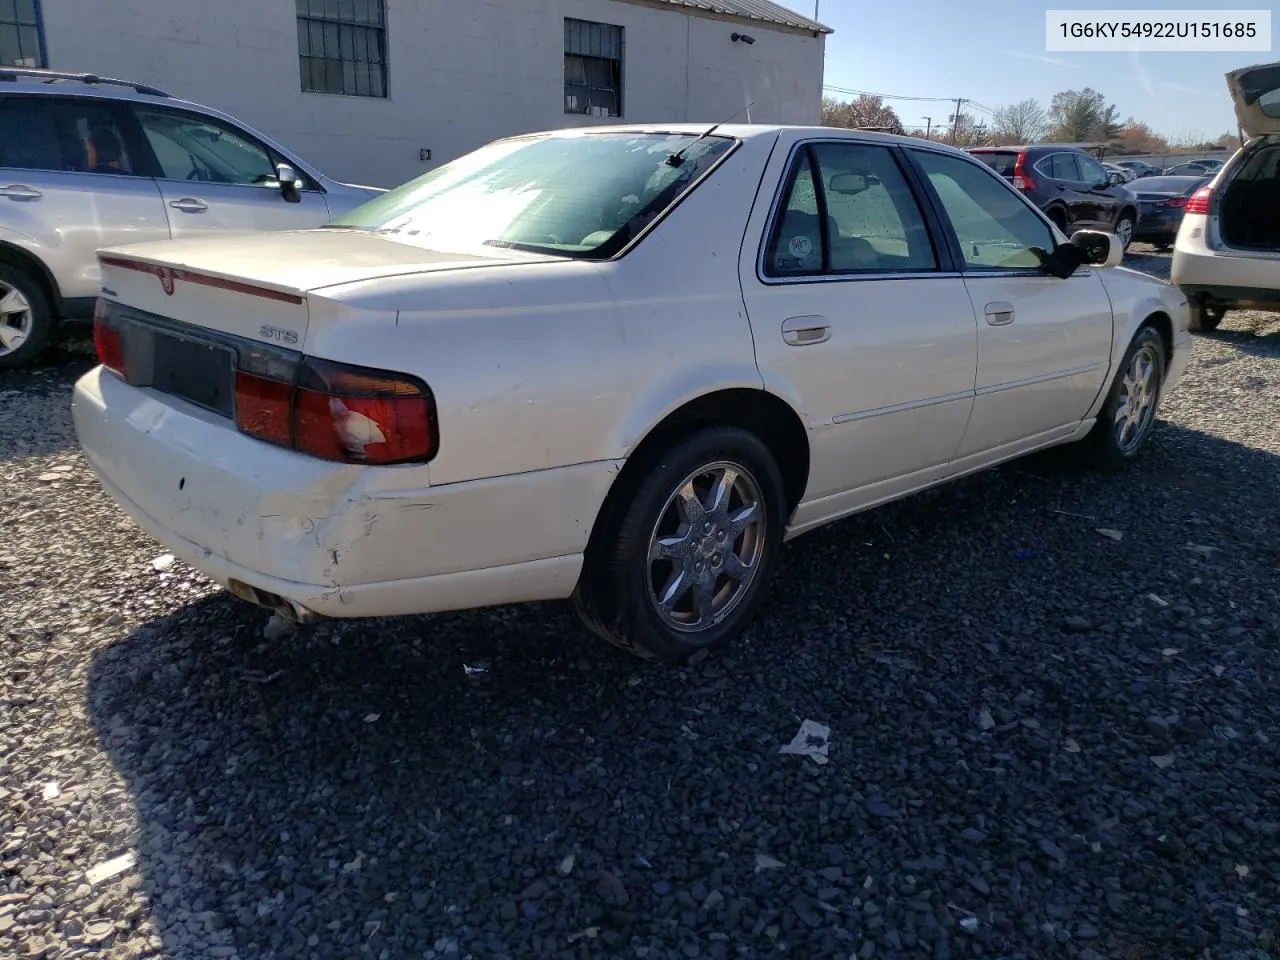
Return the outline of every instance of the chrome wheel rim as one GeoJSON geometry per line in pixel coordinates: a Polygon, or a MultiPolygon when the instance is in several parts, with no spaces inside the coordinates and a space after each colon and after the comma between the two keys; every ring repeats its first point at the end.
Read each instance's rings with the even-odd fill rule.
{"type": "Polygon", "coordinates": [[[700,633],[724,621],[746,596],[759,571],[766,546],[767,530],[765,505],[758,482],[743,465],[721,460],[692,471],[668,497],[651,532],[647,565],[649,598],[659,616],[668,627],[682,633],[700,633]]]}
{"type": "Polygon", "coordinates": [[[1127,247],[1131,241],[1134,227],[1132,221],[1127,218],[1123,218],[1117,225],[1117,234],[1123,246],[1127,247]]]}
{"type": "Polygon", "coordinates": [[[20,290],[0,280],[0,355],[4,355],[15,351],[21,347],[30,335],[33,321],[31,308],[27,299],[20,290]]]}
{"type": "Polygon", "coordinates": [[[1158,389],[1158,360],[1154,347],[1145,344],[1134,354],[1122,378],[1115,416],[1115,437],[1118,448],[1125,453],[1130,453],[1139,446],[1148,430],[1155,411],[1158,389]]]}

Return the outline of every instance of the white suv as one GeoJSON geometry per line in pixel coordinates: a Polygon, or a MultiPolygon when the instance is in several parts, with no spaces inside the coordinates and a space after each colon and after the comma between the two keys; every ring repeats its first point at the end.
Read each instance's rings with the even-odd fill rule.
{"type": "Polygon", "coordinates": [[[59,318],[89,318],[99,291],[97,249],[121,243],[191,237],[212,231],[302,228],[320,225],[385,191],[335,182],[260,133],[213,109],[176,99],[145,85],[82,74],[0,67],[0,369],[18,367],[37,358],[59,318]]]}
{"type": "Polygon", "coordinates": [[[1245,308],[1280,312],[1280,62],[1240,69],[1226,76],[1242,132],[1249,138],[1209,184],[1191,196],[1178,232],[1172,263],[1171,278],[1192,303],[1192,330],[1214,330],[1228,309],[1245,308]]]}

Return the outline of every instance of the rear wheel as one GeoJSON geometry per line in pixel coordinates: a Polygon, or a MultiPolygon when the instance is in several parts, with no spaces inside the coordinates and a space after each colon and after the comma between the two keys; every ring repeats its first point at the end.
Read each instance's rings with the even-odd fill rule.
{"type": "Polygon", "coordinates": [[[1115,228],[1115,233],[1121,241],[1123,249],[1127,251],[1132,242],[1136,221],[1133,213],[1127,210],[1121,214],[1116,223],[1115,228]]]}
{"type": "Polygon", "coordinates": [[[1104,466],[1119,466],[1132,460],[1146,441],[1154,421],[1161,387],[1164,381],[1167,359],[1163,339],[1155,329],[1148,326],[1140,329],[1130,345],[1095,425],[1086,440],[1094,461],[1104,466]]]}
{"type": "Polygon", "coordinates": [[[1193,301],[1190,305],[1191,316],[1189,326],[1190,330],[1198,332],[1211,332],[1217,329],[1225,315],[1225,308],[1208,304],[1201,302],[1193,301]]]}
{"type": "Polygon", "coordinates": [[[727,644],[743,630],[762,600],[781,545],[786,509],[782,478],[773,455],[755,435],[734,426],[704,429],[668,448],[634,478],[620,480],[628,484],[600,520],[588,550],[574,602],[587,627],[605,639],[645,659],[679,664],[701,650],[727,644]]]}
{"type": "Polygon", "coordinates": [[[27,271],[6,263],[0,263],[0,369],[12,369],[29,364],[42,352],[53,331],[54,319],[42,285],[27,271]]]}

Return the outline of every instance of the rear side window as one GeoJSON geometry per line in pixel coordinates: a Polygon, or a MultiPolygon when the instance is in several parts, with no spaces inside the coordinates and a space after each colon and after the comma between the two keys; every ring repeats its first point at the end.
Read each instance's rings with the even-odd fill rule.
{"type": "Polygon", "coordinates": [[[1066,181],[1079,181],[1081,177],[1075,162],[1076,158],[1071,153],[1055,153],[1041,160],[1037,165],[1038,170],[1051,179],[1066,181]]]}
{"type": "Polygon", "coordinates": [[[115,109],[109,104],[85,98],[23,97],[0,97],[0,167],[46,171],[115,174],[134,174],[135,165],[117,123],[115,109]]]}
{"type": "Polygon", "coordinates": [[[891,151],[887,147],[853,143],[821,143],[809,145],[798,154],[766,248],[765,271],[768,276],[780,277],[801,275],[916,272],[937,269],[938,263],[920,208],[891,151]]]}

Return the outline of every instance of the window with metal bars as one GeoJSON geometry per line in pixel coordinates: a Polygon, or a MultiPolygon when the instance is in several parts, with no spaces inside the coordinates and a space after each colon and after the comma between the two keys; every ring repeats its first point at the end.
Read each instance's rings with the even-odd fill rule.
{"type": "Polygon", "coordinates": [[[39,0],[0,0],[0,66],[39,68],[47,66],[41,33],[39,0]]]}
{"type": "Polygon", "coordinates": [[[310,92],[385,98],[387,94],[385,0],[296,0],[298,38],[302,91],[310,92]]]}
{"type": "Polygon", "coordinates": [[[615,25],[565,18],[564,89],[565,113],[615,117],[622,117],[622,93],[623,28],[615,25]]]}

